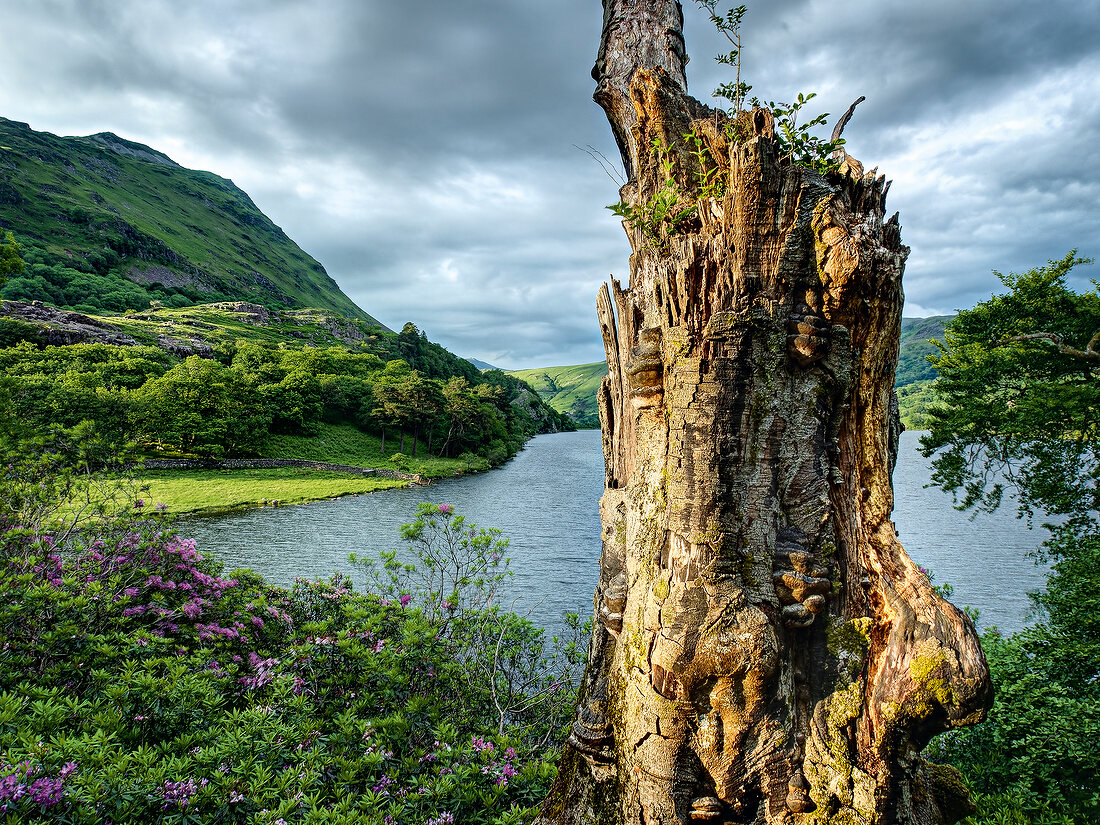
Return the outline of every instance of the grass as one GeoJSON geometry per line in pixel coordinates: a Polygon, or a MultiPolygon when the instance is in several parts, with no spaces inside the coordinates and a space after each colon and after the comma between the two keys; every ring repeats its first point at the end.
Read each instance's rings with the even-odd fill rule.
{"type": "Polygon", "coordinates": [[[411,457],[412,439],[408,435],[405,440],[406,453],[395,462],[392,457],[399,452],[400,434],[391,433],[386,442],[386,451],[383,455],[380,437],[365,434],[352,425],[339,425],[323,425],[319,434],[314,436],[272,435],[262,450],[262,457],[296,459],[341,464],[352,466],[385,468],[419,474],[432,478],[448,477],[469,472],[488,469],[489,463],[481,457],[457,458],[441,458],[428,454],[424,442],[419,443],[417,458],[411,457]]]}
{"type": "Polygon", "coordinates": [[[287,505],[406,486],[407,482],[382,478],[357,476],[302,468],[280,468],[245,470],[146,470],[141,475],[140,482],[147,505],[166,504],[168,512],[175,514],[218,513],[272,504],[287,505]]]}
{"type": "Polygon", "coordinates": [[[348,342],[359,339],[370,344],[378,339],[379,332],[360,320],[345,318],[327,310],[306,309],[271,311],[269,323],[263,324],[222,304],[202,304],[183,308],[159,307],[117,315],[103,315],[101,319],[143,343],[156,345],[162,335],[185,342],[195,339],[214,345],[238,341],[247,341],[265,346],[335,346],[348,349],[348,342]]]}
{"type": "MultiPolygon", "coordinates": [[[[110,278],[123,283],[131,267],[144,271],[154,264],[174,271],[179,281],[205,284],[197,290],[275,306],[320,307],[370,323],[375,321],[341,292],[320,263],[307,254],[255,206],[248,196],[230,181],[212,173],[181,168],[162,156],[159,160],[118,153],[96,138],[58,137],[0,117],[0,160],[5,168],[10,192],[0,208],[0,220],[19,237],[39,241],[59,265],[111,248],[117,258],[110,266],[110,278]]],[[[148,152],[146,147],[109,137],[106,142],[128,151],[148,152]]]]}
{"type": "Polygon", "coordinates": [[[582,365],[550,367],[513,371],[508,373],[526,382],[556,411],[570,415],[579,426],[598,427],[597,394],[603,378],[607,373],[607,365],[603,362],[582,365]]]}
{"type": "MultiPolygon", "coordinates": [[[[287,505],[406,486],[407,482],[296,467],[267,469],[183,470],[146,470],[141,473],[142,496],[149,506],[163,502],[173,514],[217,513],[273,504],[287,505]]],[[[264,457],[294,459],[362,467],[386,468],[438,478],[488,469],[488,461],[479,457],[447,459],[423,455],[424,445],[420,444],[421,456],[393,459],[400,443],[399,437],[386,440],[386,455],[382,453],[380,439],[363,433],[351,425],[322,425],[321,433],[311,436],[271,435],[262,452],[264,457]]],[[[411,450],[411,439],[406,437],[406,449],[411,450]]]]}

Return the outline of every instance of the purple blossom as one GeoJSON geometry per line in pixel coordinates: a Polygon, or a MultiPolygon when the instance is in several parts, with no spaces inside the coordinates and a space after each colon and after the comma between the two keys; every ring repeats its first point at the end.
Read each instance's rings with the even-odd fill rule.
{"type": "Polygon", "coordinates": [[[401,607],[407,607],[412,600],[412,596],[407,594],[402,594],[399,599],[401,607]]]}
{"type": "Polygon", "coordinates": [[[453,513],[453,506],[446,504],[439,504],[436,508],[437,512],[444,515],[449,515],[453,513]]]}
{"type": "Polygon", "coordinates": [[[32,801],[42,807],[51,807],[60,803],[63,798],[63,780],[59,778],[40,777],[29,786],[29,795],[32,801]]]}
{"type": "Polygon", "coordinates": [[[475,751],[479,752],[492,752],[494,748],[493,744],[479,736],[473,736],[471,744],[475,751]]]}
{"type": "Polygon", "coordinates": [[[191,797],[198,789],[193,778],[185,781],[172,782],[166,780],[160,788],[163,801],[161,809],[167,812],[174,804],[182,809],[187,807],[191,797]]]}

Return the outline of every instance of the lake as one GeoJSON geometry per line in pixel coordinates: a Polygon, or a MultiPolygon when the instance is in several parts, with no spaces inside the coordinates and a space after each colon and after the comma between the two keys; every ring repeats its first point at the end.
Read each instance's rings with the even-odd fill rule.
{"type": "MultiPolygon", "coordinates": [[[[516,612],[528,612],[532,620],[546,627],[558,626],[562,613],[573,611],[590,618],[600,552],[599,498],[603,491],[603,458],[598,430],[539,436],[502,468],[431,485],[279,508],[264,508],[211,518],[192,518],[179,522],[180,533],[195,538],[201,550],[212,551],[228,568],[251,567],[275,584],[290,585],[296,577],[327,577],[337,570],[350,573],[359,586],[366,577],[347,560],[350,553],[371,557],[379,550],[400,548],[399,526],[413,520],[419,502],[447,503],[480,527],[499,527],[510,541],[513,575],[509,590],[520,598],[516,612]]],[[[936,489],[925,489],[931,471],[917,450],[918,433],[903,433],[895,477],[896,502],[894,519],[905,547],[917,562],[935,573],[937,583],[947,582],[955,586],[954,603],[979,609],[981,627],[995,625],[1010,633],[1024,626],[1029,612],[1028,592],[1042,588],[1046,576],[1029,555],[1047,535],[1041,528],[1031,531],[1008,510],[974,518],[952,509],[950,497],[936,489]]]]}

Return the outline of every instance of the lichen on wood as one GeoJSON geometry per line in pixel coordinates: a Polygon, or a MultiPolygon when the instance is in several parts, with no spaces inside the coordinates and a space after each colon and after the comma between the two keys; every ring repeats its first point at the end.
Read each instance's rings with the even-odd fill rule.
{"type": "Polygon", "coordinates": [[[771,113],[763,109],[738,113],[735,124],[687,95],[680,4],[606,0],[603,37],[594,77],[630,178],[619,194],[627,205],[650,203],[673,169],[676,185],[696,207],[657,243],[633,221],[623,222],[632,246],[629,287],[612,280],[596,300],[609,369],[599,396],[607,486],[600,505],[604,531],[594,626],[577,715],[555,785],[543,809],[543,823],[678,823],[685,822],[926,823],[949,820],[966,810],[950,771],[922,763],[920,751],[934,733],[979,719],[991,699],[987,668],[971,621],[938,594],[905,553],[890,519],[899,427],[892,389],[898,348],[905,257],[897,215],[885,217],[886,179],[846,155],[828,176],[780,159],[771,113]],[[726,184],[700,197],[699,157],[712,160],[726,184]]]}

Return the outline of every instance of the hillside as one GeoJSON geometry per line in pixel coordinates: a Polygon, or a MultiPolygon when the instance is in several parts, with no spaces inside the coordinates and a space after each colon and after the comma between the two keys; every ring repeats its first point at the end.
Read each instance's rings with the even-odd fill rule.
{"type": "Polygon", "coordinates": [[[955,316],[931,316],[924,318],[903,318],[901,328],[899,357],[896,374],[895,386],[899,388],[916,383],[931,381],[936,377],[936,372],[926,357],[936,352],[936,346],[928,339],[944,340],[944,327],[955,316]]]}
{"type": "Polygon", "coordinates": [[[373,324],[379,323],[343,294],[321,264],[306,253],[254,205],[248,195],[226,179],[209,172],[186,169],[158,151],[107,132],[80,138],[33,131],[28,125],[0,117],[0,231],[12,231],[23,246],[26,271],[3,287],[4,298],[27,301],[38,300],[82,312],[143,310],[153,301],[177,307],[215,301],[242,300],[276,309],[318,308],[373,324]]]}
{"type": "Polygon", "coordinates": [[[598,428],[599,424],[596,397],[602,378],[608,373],[605,361],[583,365],[550,367],[512,371],[508,373],[527,383],[538,392],[551,408],[570,417],[579,427],[598,428]]]}
{"type": "MultiPolygon", "coordinates": [[[[943,340],[945,324],[954,316],[933,316],[926,318],[903,318],[896,381],[903,420],[909,429],[919,429],[922,424],[921,416],[931,399],[930,381],[935,378],[935,371],[925,357],[937,351],[929,339],[943,340]]],[[[596,399],[600,383],[608,371],[604,361],[591,364],[539,368],[511,371],[507,373],[529,383],[554,410],[568,415],[581,427],[599,427],[596,399]]]]}
{"type": "Polygon", "coordinates": [[[76,313],[37,303],[2,301],[0,311],[0,438],[35,438],[54,427],[93,428],[96,436],[114,444],[134,443],[147,458],[289,458],[357,466],[383,467],[435,476],[499,464],[515,454],[532,435],[575,428],[571,421],[545,404],[537,393],[515,378],[496,371],[484,372],[432,342],[410,322],[397,334],[323,310],[269,310],[255,303],[225,302],[186,308],[157,308],[111,316],[76,313]]]}

